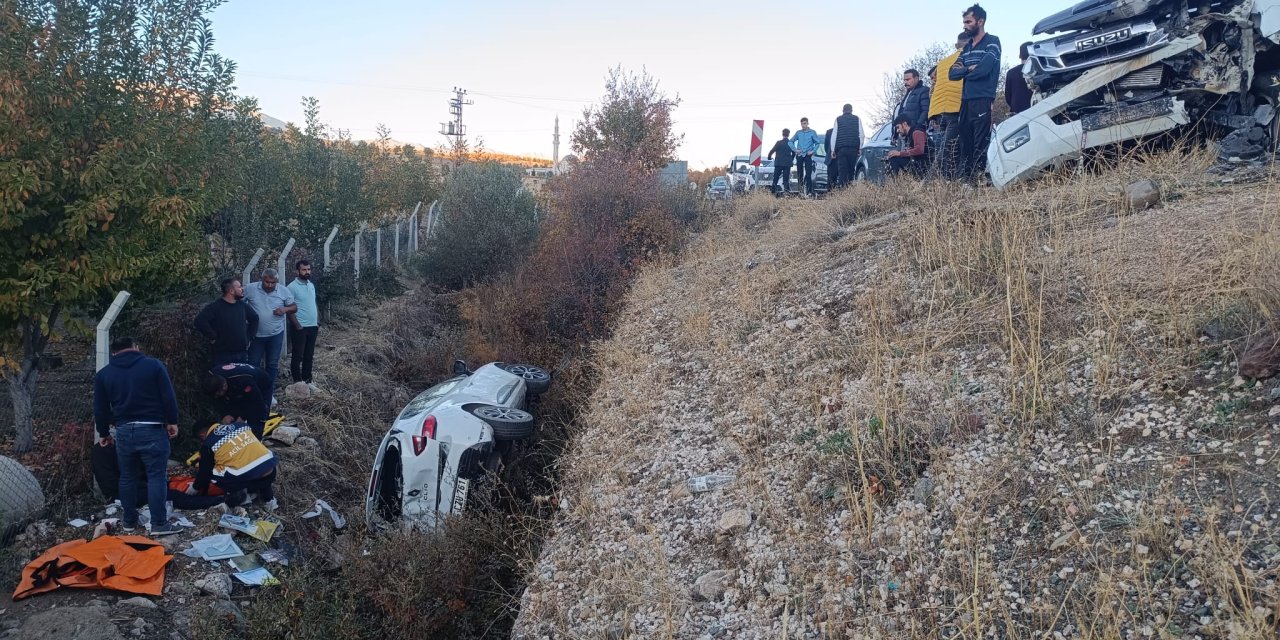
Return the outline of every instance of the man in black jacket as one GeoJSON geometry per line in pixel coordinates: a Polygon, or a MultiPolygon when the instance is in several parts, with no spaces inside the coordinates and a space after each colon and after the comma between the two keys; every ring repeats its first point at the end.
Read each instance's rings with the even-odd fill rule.
{"type": "Polygon", "coordinates": [[[1006,74],[1005,87],[1005,99],[1012,115],[1025,111],[1030,108],[1031,104],[1032,93],[1023,73],[1023,67],[1029,56],[1029,47],[1032,43],[1024,42],[1019,49],[1020,64],[1011,68],[1006,74]]]}
{"type": "Polygon", "coordinates": [[[926,128],[930,106],[930,89],[923,83],[919,73],[915,68],[905,70],[903,78],[906,92],[895,114],[895,120],[900,117],[906,117],[913,127],[926,128]]]}
{"type": "Polygon", "coordinates": [[[270,408],[270,399],[265,390],[270,388],[271,380],[265,372],[251,365],[243,363],[230,363],[217,366],[207,372],[201,382],[202,389],[211,397],[216,400],[219,412],[223,414],[221,423],[244,422],[250,425],[255,436],[261,440],[270,408]]]}
{"type": "Polygon", "coordinates": [[[775,195],[790,194],[789,188],[790,174],[793,162],[794,154],[789,142],[790,130],[785,128],[782,131],[782,139],[777,142],[768,154],[768,158],[774,160],[771,190],[775,195]],[[782,184],[781,192],[778,187],[778,183],[781,178],[782,184]]]}
{"type": "Polygon", "coordinates": [[[856,179],[857,161],[860,153],[861,139],[861,127],[859,118],[852,114],[852,104],[845,104],[842,108],[842,114],[837,117],[831,131],[831,147],[828,153],[837,164],[839,182],[838,186],[843,187],[856,179]]]}
{"type": "Polygon", "coordinates": [[[221,282],[222,296],[205,306],[196,317],[194,323],[197,331],[212,342],[212,362],[214,366],[230,363],[248,362],[248,347],[252,337],[257,333],[258,316],[244,300],[244,289],[239,279],[229,278],[221,282]]]}
{"type": "Polygon", "coordinates": [[[178,411],[175,393],[166,368],[160,361],[143,355],[132,338],[122,337],[111,342],[110,363],[95,375],[93,404],[98,446],[108,446],[114,441],[120,473],[119,488],[122,510],[122,526],[127,533],[139,524],[136,500],[139,481],[145,484],[152,536],[167,535],[180,532],[182,528],[168,523],[166,502],[167,492],[166,472],[170,448],[169,440],[177,435],[178,411]],[[145,475],[137,476],[142,469],[145,475]]]}
{"type": "Polygon", "coordinates": [[[963,80],[961,108],[958,121],[960,177],[971,180],[985,168],[987,150],[991,139],[992,118],[991,109],[997,89],[1002,51],[999,38],[985,31],[987,12],[976,3],[962,14],[964,31],[970,38],[957,61],[948,71],[950,80],[963,80]]]}

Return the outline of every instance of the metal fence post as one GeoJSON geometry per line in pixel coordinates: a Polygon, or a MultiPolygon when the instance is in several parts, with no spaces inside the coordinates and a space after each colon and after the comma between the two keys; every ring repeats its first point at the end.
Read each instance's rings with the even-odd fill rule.
{"type": "Polygon", "coordinates": [[[128,291],[120,291],[98,324],[96,330],[96,370],[101,370],[109,363],[110,353],[110,331],[111,327],[131,295],[128,291]]]}
{"type": "Polygon", "coordinates": [[[381,240],[382,228],[380,227],[375,230],[375,268],[381,270],[381,240]]]}
{"type": "Polygon", "coordinates": [[[290,237],[286,245],[282,251],[278,260],[278,274],[279,280],[282,285],[288,282],[287,260],[290,253],[295,244],[295,239],[290,237]]]}
{"type": "Polygon", "coordinates": [[[241,284],[246,285],[250,283],[251,273],[264,254],[264,249],[259,247],[247,265],[242,272],[241,284]]]}
{"type": "Polygon", "coordinates": [[[330,246],[337,234],[339,229],[339,225],[335,225],[328,236],[324,244],[324,268],[326,272],[331,268],[330,251],[330,246]]]}

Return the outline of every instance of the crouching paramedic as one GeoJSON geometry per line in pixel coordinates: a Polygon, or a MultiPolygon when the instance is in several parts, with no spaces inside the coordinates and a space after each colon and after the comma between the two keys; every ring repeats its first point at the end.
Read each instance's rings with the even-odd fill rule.
{"type": "Polygon", "coordinates": [[[233,363],[217,366],[206,374],[201,382],[205,392],[216,401],[223,423],[244,422],[251,426],[254,436],[260,440],[264,435],[265,423],[269,415],[270,397],[266,391],[272,383],[266,373],[252,365],[240,363],[233,363]]]}
{"type": "Polygon", "coordinates": [[[215,425],[196,427],[196,436],[202,440],[197,473],[194,482],[185,492],[189,495],[206,494],[211,483],[228,494],[227,503],[230,507],[245,504],[251,501],[264,504],[273,511],[277,505],[272,488],[276,477],[277,460],[274,455],[255,435],[249,426],[240,421],[215,425]]]}

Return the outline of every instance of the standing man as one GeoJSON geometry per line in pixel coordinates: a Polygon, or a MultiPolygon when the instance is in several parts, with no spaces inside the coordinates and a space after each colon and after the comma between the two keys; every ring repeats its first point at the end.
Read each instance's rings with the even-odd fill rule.
{"type": "Polygon", "coordinates": [[[264,391],[273,406],[275,404],[274,385],[278,375],[279,362],[285,337],[286,316],[298,311],[291,290],[278,284],[279,277],[276,269],[268,268],[263,271],[260,281],[249,284],[245,289],[246,299],[260,319],[257,331],[249,347],[249,363],[267,373],[270,383],[264,391]]]}
{"type": "Polygon", "coordinates": [[[1010,69],[1007,73],[1005,81],[1005,98],[1010,110],[1010,116],[1025,111],[1030,108],[1031,104],[1032,93],[1023,73],[1023,68],[1029,56],[1029,46],[1033,43],[1025,42],[1019,47],[1020,64],[1010,69]]]}
{"type": "Polygon", "coordinates": [[[834,156],[834,150],[832,146],[833,140],[832,138],[833,128],[828,128],[824,135],[824,140],[823,144],[827,154],[823,160],[827,169],[828,187],[829,192],[834,191],[840,183],[840,178],[839,166],[834,156]]]}
{"type": "Polygon", "coordinates": [[[167,495],[167,464],[170,451],[169,440],[177,435],[178,411],[175,393],[166,368],[159,360],[142,355],[133,338],[121,337],[112,341],[110,363],[95,375],[93,404],[98,446],[108,447],[114,438],[120,471],[119,492],[122,509],[122,526],[126,532],[132,532],[139,524],[137,509],[138,482],[145,483],[152,536],[162,536],[181,532],[181,528],[168,522],[166,501],[167,495]],[[146,474],[139,478],[139,468],[146,474]]]}
{"type": "Polygon", "coordinates": [[[979,172],[985,170],[987,149],[990,142],[992,124],[991,109],[997,89],[1002,51],[998,37],[985,31],[987,13],[979,4],[975,4],[962,13],[964,29],[969,38],[958,60],[949,70],[949,77],[953,80],[964,80],[961,109],[959,116],[959,143],[962,178],[973,181],[979,172]]]}
{"type": "Polygon", "coordinates": [[[242,300],[246,295],[239,279],[235,278],[223,279],[220,284],[222,296],[205,306],[196,317],[194,322],[196,330],[212,342],[212,362],[215,366],[220,364],[244,362],[248,361],[248,349],[251,339],[256,333],[259,321],[257,314],[242,300]]]}
{"type": "Polygon", "coordinates": [[[890,162],[890,175],[897,175],[904,172],[918,178],[924,175],[927,164],[927,155],[928,141],[927,132],[920,126],[911,123],[907,117],[899,116],[894,123],[895,130],[898,137],[906,142],[903,149],[890,151],[886,156],[890,162]]]}
{"type": "Polygon", "coordinates": [[[313,384],[312,373],[313,356],[318,334],[318,308],[316,302],[316,292],[312,277],[312,263],[306,259],[295,262],[295,279],[288,284],[288,288],[292,294],[295,302],[296,312],[289,315],[289,327],[291,343],[291,379],[295,382],[306,382],[308,387],[313,393],[319,389],[313,384]]]}
{"type": "Polygon", "coordinates": [[[269,414],[269,401],[264,393],[271,381],[267,379],[265,372],[251,365],[242,363],[233,363],[218,366],[205,374],[201,381],[201,386],[205,393],[215,400],[219,412],[223,414],[221,421],[224,425],[236,422],[243,422],[248,424],[259,441],[264,437],[265,422],[269,414]]]}
{"type": "Polygon", "coordinates": [[[905,117],[913,126],[926,127],[930,106],[930,89],[923,83],[918,71],[914,68],[904,71],[903,80],[906,91],[895,114],[895,120],[900,117],[905,117]]]}
{"type": "Polygon", "coordinates": [[[861,126],[859,118],[852,114],[852,104],[845,104],[842,108],[842,114],[836,118],[831,131],[831,145],[835,148],[830,152],[838,166],[839,186],[843,187],[856,179],[857,161],[860,153],[861,137],[861,126]]]}
{"type": "Polygon", "coordinates": [[[815,131],[809,128],[809,118],[805,117],[800,120],[801,129],[796,132],[791,139],[791,146],[795,153],[798,178],[802,192],[807,197],[812,197],[814,189],[813,185],[814,157],[818,147],[819,139],[815,131]]]}
{"type": "MultiPolygon", "coordinates": [[[[930,121],[937,117],[942,134],[941,152],[937,154],[937,166],[942,176],[947,179],[955,179],[959,172],[959,131],[958,124],[964,80],[952,80],[947,72],[935,77],[931,98],[929,114],[930,121]]],[[[961,53],[969,39],[967,33],[961,32],[957,37],[954,52],[940,61],[936,67],[947,71],[956,64],[961,53]]]]}
{"type": "Polygon", "coordinates": [[[794,154],[789,144],[790,129],[783,128],[782,133],[782,138],[776,142],[768,154],[768,158],[774,160],[774,168],[771,186],[772,192],[776,195],[789,194],[790,173],[793,162],[794,154]],[[777,188],[780,177],[782,182],[782,189],[777,188]]]}

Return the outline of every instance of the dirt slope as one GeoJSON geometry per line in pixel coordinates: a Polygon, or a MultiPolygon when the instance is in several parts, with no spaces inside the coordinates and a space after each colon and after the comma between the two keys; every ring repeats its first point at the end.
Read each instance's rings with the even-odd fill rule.
{"type": "Polygon", "coordinates": [[[613,339],[599,347],[600,380],[581,433],[564,462],[563,512],[529,579],[515,638],[1056,638],[1275,638],[1279,612],[1280,518],[1277,447],[1280,387],[1236,378],[1236,353],[1275,307],[1280,191],[1273,176],[1212,178],[1198,156],[1151,159],[1108,174],[1008,193],[953,191],[944,186],[863,188],[823,202],[780,204],[766,197],[739,204],[678,263],[642,275],[613,339]],[[1129,180],[1155,178],[1165,201],[1150,211],[1127,212],[1120,190],[1129,180]],[[723,490],[690,495],[685,479],[711,473],[737,475],[723,490]]]}

